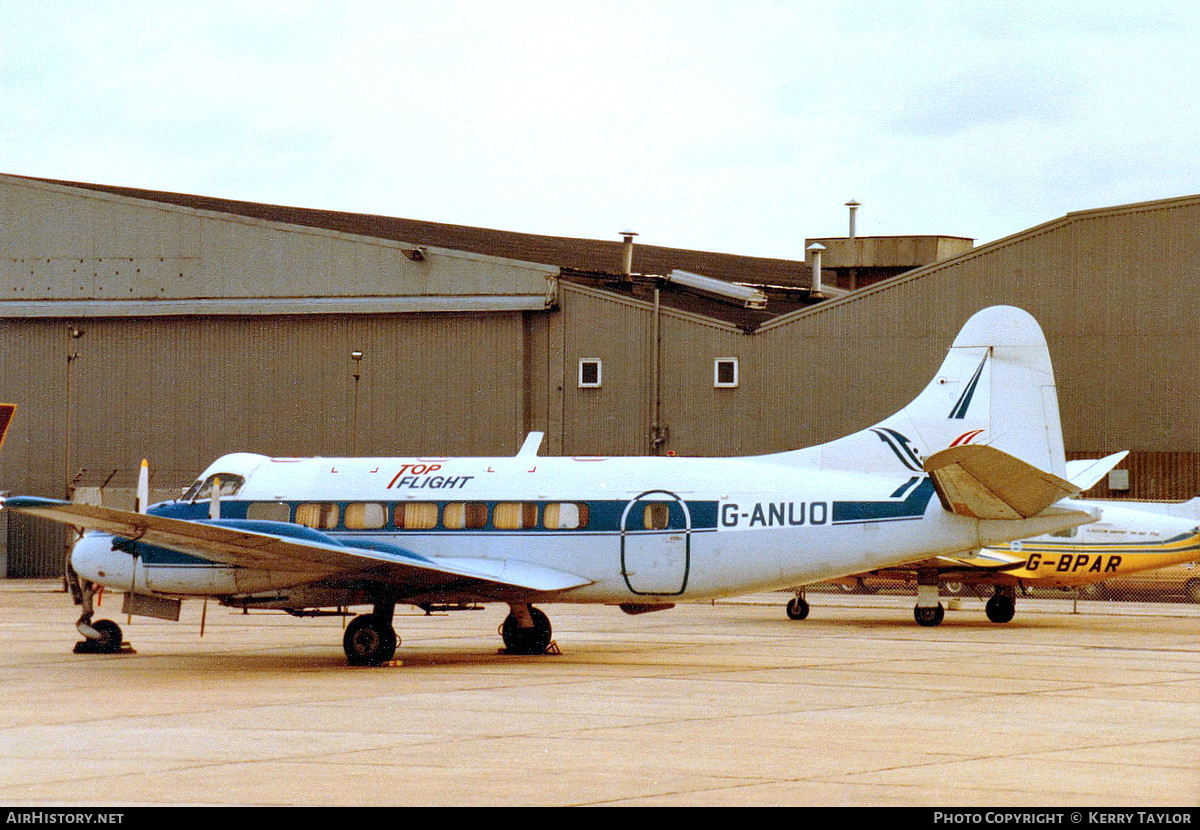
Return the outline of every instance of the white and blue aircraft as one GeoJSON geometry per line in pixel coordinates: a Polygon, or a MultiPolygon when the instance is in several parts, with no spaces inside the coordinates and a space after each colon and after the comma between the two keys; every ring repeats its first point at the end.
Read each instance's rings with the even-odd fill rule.
{"type": "Polygon", "coordinates": [[[1093,513],[1059,502],[1082,488],[1067,477],[1053,372],[1043,334],[1032,316],[1014,307],[993,307],[975,314],[961,330],[935,378],[911,404],[873,427],[809,449],[743,458],[549,458],[536,455],[542,435],[533,432],[514,458],[278,458],[238,452],[216,460],[180,499],[135,512],[33,497],[7,498],[6,508],[89,530],[74,547],[71,562],[83,589],[82,650],[120,651],[122,634],[115,622],[92,620],[96,585],[125,592],[126,612],[178,620],[180,600],[210,596],[231,607],[280,609],[299,616],[361,604],[373,607],[347,625],[343,645],[350,664],[376,665],[392,659],[398,641],[391,622],[396,604],[453,610],[498,601],[511,609],[500,631],[508,653],[543,654],[551,643],[551,623],[533,603],[604,603],[635,614],[693,601],[813,582],[1029,537],[1093,521],[1093,513]]]}

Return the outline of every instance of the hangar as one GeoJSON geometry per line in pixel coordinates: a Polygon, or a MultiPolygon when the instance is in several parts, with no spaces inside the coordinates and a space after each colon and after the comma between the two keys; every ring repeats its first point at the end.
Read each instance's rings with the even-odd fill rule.
{"type": "MultiPolygon", "coordinates": [[[[158,493],[176,492],[215,456],[243,449],[274,455],[477,455],[514,453],[527,430],[546,431],[545,453],[567,455],[628,454],[732,455],[769,452],[816,443],[877,421],[923,385],[963,320],[980,307],[1000,303],[1023,306],[1042,321],[1056,363],[1067,450],[1077,457],[1131,448],[1127,477],[1110,480],[1114,492],[1134,498],[1185,498],[1199,493],[1200,412],[1190,393],[1200,372],[1195,342],[1200,264],[1200,196],[1078,212],[979,248],[954,237],[848,238],[798,241],[798,251],[819,242],[824,264],[635,245],[632,232],[620,241],[579,240],[0,174],[0,397],[21,407],[0,459],[0,489],[59,496],[129,488],[141,458],[150,458],[158,493]]],[[[30,520],[9,519],[8,576],[61,573],[62,539],[30,520]]]]}

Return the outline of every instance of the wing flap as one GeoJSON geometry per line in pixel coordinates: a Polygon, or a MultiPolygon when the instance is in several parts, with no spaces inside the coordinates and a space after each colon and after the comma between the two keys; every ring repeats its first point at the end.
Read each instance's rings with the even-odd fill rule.
{"type": "Polygon", "coordinates": [[[1059,500],[1077,494],[1080,490],[1075,484],[1036,467],[991,446],[968,444],[949,448],[933,454],[925,461],[924,468],[930,475],[945,509],[958,515],[981,519],[1021,519],[1035,516],[1059,500]]]}

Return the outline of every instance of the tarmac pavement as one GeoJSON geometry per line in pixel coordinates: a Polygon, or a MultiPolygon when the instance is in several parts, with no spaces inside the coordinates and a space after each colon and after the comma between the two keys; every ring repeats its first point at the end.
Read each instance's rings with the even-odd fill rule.
{"type": "Polygon", "coordinates": [[[341,650],[342,619],[239,613],[210,603],[200,638],[201,602],[186,603],[179,624],[136,617],[127,625],[116,595],[105,596],[100,615],[119,620],[136,654],[73,655],[77,609],[54,581],[0,580],[0,804],[18,806],[244,805],[886,805],[961,807],[1200,807],[1200,607],[1096,603],[1022,602],[1009,625],[987,623],[980,600],[967,599],[936,629],[913,624],[910,599],[809,595],[814,611],[803,623],[786,619],[781,593],[630,617],[608,607],[545,605],[561,655],[514,657],[498,654],[504,606],[431,617],[398,607],[399,665],[350,669],[341,650]]]}

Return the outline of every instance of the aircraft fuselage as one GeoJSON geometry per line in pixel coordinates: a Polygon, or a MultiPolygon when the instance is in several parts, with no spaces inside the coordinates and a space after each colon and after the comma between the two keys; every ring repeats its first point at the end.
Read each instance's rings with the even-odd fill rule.
{"type": "MultiPolygon", "coordinates": [[[[800,584],[903,562],[935,550],[949,553],[981,546],[989,536],[989,522],[960,517],[942,510],[929,477],[901,468],[896,475],[867,475],[774,461],[772,456],[743,459],[653,458],[552,458],[290,459],[236,453],[214,462],[192,489],[192,499],[156,505],[150,513],[179,519],[204,520],[211,514],[211,488],[220,480],[219,521],[253,531],[256,522],[267,522],[274,533],[283,522],[328,544],[371,548],[379,558],[474,561],[504,577],[505,563],[514,561],[580,577],[586,583],[561,589],[529,589],[527,596],[566,602],[667,603],[800,584]]],[[[287,601],[329,605],[339,586],[314,587],[311,575],[227,565],[201,556],[128,542],[94,531],[79,541],[72,562],[82,577],[113,588],[179,596],[214,595],[228,597],[274,591],[310,583],[287,601]]],[[[1043,517],[1027,521],[1031,527],[1064,520],[1043,517]]],[[[458,599],[495,599],[469,590],[458,599]]],[[[1006,539],[1013,522],[1003,522],[1006,539]]]]}

